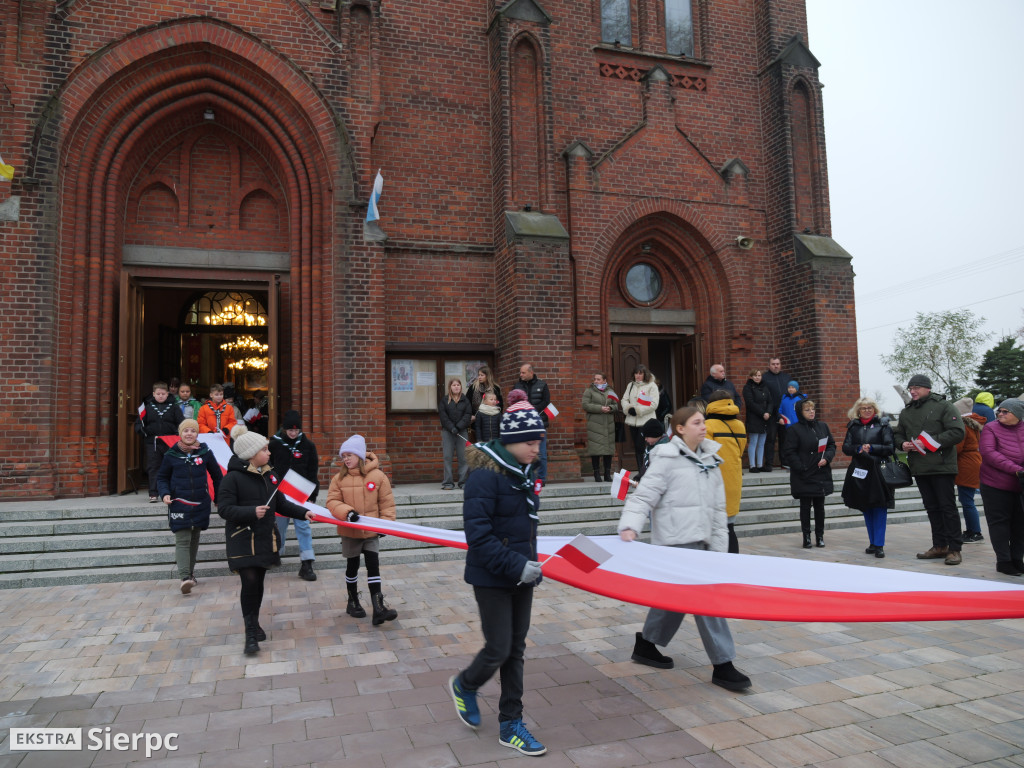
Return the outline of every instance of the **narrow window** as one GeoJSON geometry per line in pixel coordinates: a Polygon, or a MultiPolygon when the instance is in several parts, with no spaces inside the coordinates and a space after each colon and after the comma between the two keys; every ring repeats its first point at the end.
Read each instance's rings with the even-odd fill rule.
{"type": "Polygon", "coordinates": [[[666,52],[672,55],[683,55],[691,58],[694,52],[693,39],[693,28],[691,6],[691,0],[665,0],[666,52]]]}
{"type": "Polygon", "coordinates": [[[608,43],[615,43],[627,46],[632,46],[630,12],[630,0],[601,0],[602,41],[608,43]]]}

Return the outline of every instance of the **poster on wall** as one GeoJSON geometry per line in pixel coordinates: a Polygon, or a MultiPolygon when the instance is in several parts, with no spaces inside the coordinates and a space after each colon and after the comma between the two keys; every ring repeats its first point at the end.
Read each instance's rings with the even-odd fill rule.
{"type": "Polygon", "coordinates": [[[392,392],[412,392],[414,388],[413,371],[413,359],[401,360],[393,359],[391,362],[391,388],[392,392]]]}

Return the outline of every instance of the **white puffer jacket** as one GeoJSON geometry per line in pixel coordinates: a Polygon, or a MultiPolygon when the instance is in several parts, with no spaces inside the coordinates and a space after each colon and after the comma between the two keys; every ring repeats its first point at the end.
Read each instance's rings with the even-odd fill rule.
{"type": "Polygon", "coordinates": [[[724,484],[719,467],[723,460],[716,454],[722,446],[706,438],[694,452],[676,435],[668,443],[656,446],[651,453],[651,464],[638,488],[628,496],[618,524],[618,530],[632,529],[638,533],[643,530],[647,517],[651,519],[652,543],[658,545],[675,545],[702,542],[710,551],[727,552],[728,534],[724,484]]]}

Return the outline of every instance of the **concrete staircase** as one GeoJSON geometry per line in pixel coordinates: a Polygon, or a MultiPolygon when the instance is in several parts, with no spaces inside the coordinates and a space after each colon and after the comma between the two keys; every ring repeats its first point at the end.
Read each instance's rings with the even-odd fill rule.
{"type": "MultiPolygon", "coordinates": [[[[174,562],[174,540],[168,528],[164,504],[147,504],[143,495],[36,502],[12,502],[0,504],[5,536],[0,542],[0,588],[177,578],[174,562]]],[[[540,535],[614,535],[622,503],[609,497],[607,483],[582,482],[547,485],[542,494],[540,535]]],[[[789,495],[788,472],[745,475],[741,511],[735,521],[738,537],[799,532],[798,503],[789,495]]],[[[399,519],[438,528],[461,529],[461,491],[442,491],[433,485],[396,487],[395,492],[399,519]]],[[[463,551],[391,537],[382,540],[383,562],[405,563],[463,558],[463,551]]],[[[203,533],[196,568],[196,578],[228,574],[224,556],[223,520],[213,513],[209,530],[203,533]]],[[[345,565],[336,531],[326,524],[313,525],[316,569],[341,568],[345,565]]],[[[844,506],[838,493],[845,473],[835,471],[836,492],[826,500],[827,528],[864,526],[861,514],[844,506]]],[[[896,508],[889,513],[889,525],[927,520],[915,487],[898,490],[896,508]]],[[[290,571],[299,568],[294,532],[290,530],[282,566],[290,571]]]]}

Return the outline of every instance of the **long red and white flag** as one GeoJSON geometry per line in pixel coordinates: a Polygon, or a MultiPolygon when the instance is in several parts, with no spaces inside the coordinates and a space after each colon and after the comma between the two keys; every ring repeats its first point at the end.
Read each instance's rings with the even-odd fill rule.
{"type": "MultiPolygon", "coordinates": [[[[538,537],[538,558],[549,556],[543,567],[546,576],[584,590],[626,602],[683,613],[769,621],[833,621],[860,622],[1024,618],[1024,586],[1013,584],[808,560],[701,551],[621,541],[617,536],[589,537],[611,556],[587,573],[562,556],[550,557],[573,540],[569,537],[538,537]]],[[[366,517],[352,523],[336,519],[320,506],[307,504],[319,522],[373,531],[466,550],[464,533],[366,517]]]]}
{"type": "MultiPolygon", "coordinates": [[[[549,578],[620,601],[684,613],[768,621],[861,622],[936,620],[940,621],[1024,618],[1024,585],[808,560],[712,552],[650,545],[638,541],[624,542],[616,536],[588,537],[609,556],[588,572],[558,553],[573,541],[573,537],[538,536],[538,558],[547,556],[543,570],[549,578]]],[[[353,523],[335,518],[323,506],[305,503],[318,522],[371,531],[463,550],[468,549],[464,532],[367,517],[353,523]]],[[[225,470],[231,452],[223,438],[218,433],[201,435],[225,470]]]]}

